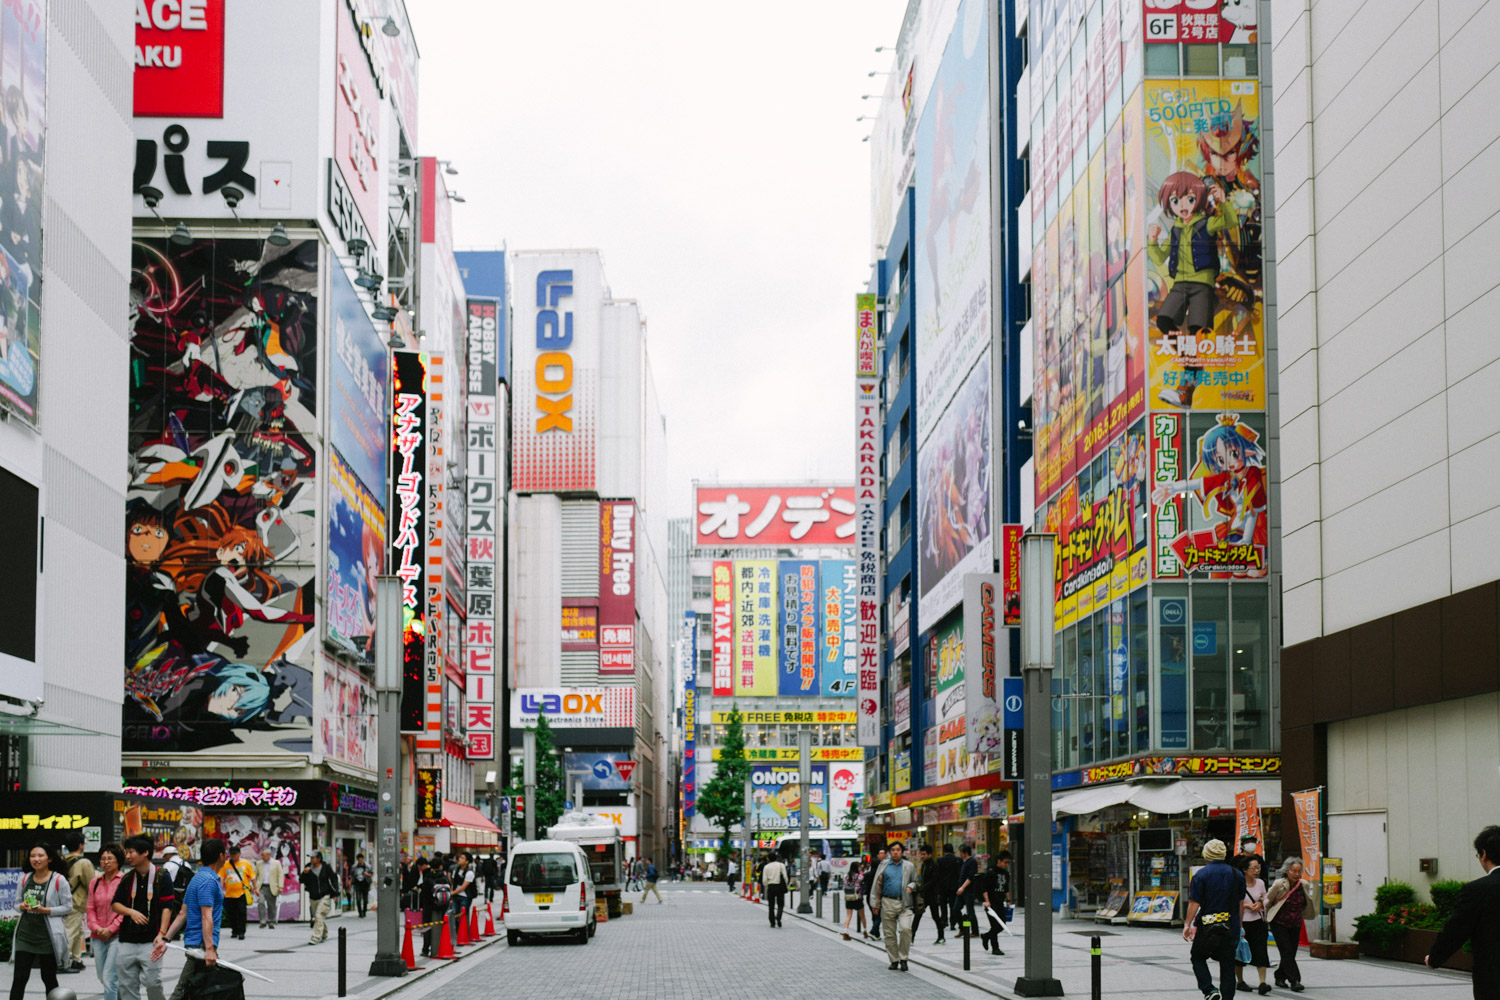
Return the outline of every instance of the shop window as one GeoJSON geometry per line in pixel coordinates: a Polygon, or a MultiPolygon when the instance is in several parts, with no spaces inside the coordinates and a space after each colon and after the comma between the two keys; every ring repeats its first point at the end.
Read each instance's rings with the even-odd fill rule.
{"type": "Polygon", "coordinates": [[[1149,622],[1145,587],[1134,592],[1129,601],[1130,716],[1132,721],[1132,752],[1138,754],[1151,750],[1150,721],[1149,622]]]}
{"type": "Polygon", "coordinates": [[[1064,632],[1057,632],[1054,637],[1054,669],[1051,682],[1052,692],[1051,706],[1053,750],[1052,756],[1055,768],[1061,769],[1071,766],[1069,751],[1070,746],[1066,707],[1069,703],[1063,696],[1069,693],[1066,678],[1066,666],[1064,632]]]}
{"type": "Polygon", "coordinates": [[[1157,630],[1156,645],[1158,680],[1157,704],[1159,745],[1162,750],[1186,750],[1188,746],[1188,614],[1187,587],[1180,585],[1158,585],[1153,600],[1153,611],[1157,630]]]}
{"type": "Polygon", "coordinates": [[[1182,76],[1187,77],[1219,77],[1219,46],[1215,43],[1208,44],[1187,44],[1183,46],[1183,65],[1182,76]]]}
{"type": "Polygon", "coordinates": [[[1179,45],[1155,43],[1145,45],[1145,70],[1148,77],[1175,77],[1180,75],[1179,62],[1179,45]]]}
{"type": "Polygon", "coordinates": [[[1258,78],[1258,48],[1256,44],[1225,44],[1223,48],[1223,76],[1228,77],[1244,78],[1242,77],[1258,78]]]}
{"type": "Polygon", "coordinates": [[[1131,751],[1131,722],[1133,714],[1130,703],[1130,683],[1129,638],[1127,601],[1123,598],[1112,602],[1106,618],[1106,633],[1109,642],[1110,686],[1108,703],[1113,758],[1127,757],[1131,751]]]}
{"type": "Polygon", "coordinates": [[[1267,750],[1271,748],[1271,735],[1268,597],[1266,585],[1249,583],[1236,585],[1231,589],[1232,617],[1229,639],[1232,647],[1231,673],[1233,689],[1233,747],[1236,752],[1267,750]]]}
{"type": "Polygon", "coordinates": [[[1066,735],[1066,766],[1071,768],[1079,765],[1081,757],[1080,750],[1080,732],[1077,724],[1079,700],[1076,696],[1080,690],[1078,684],[1079,665],[1078,658],[1078,629],[1070,626],[1063,634],[1063,662],[1066,666],[1063,677],[1062,693],[1066,696],[1063,700],[1064,731],[1066,735]]]}
{"type": "Polygon", "coordinates": [[[1229,749],[1230,709],[1229,671],[1228,584],[1198,584],[1193,587],[1191,606],[1192,628],[1190,636],[1193,750],[1214,751],[1229,749]]]}
{"type": "Polygon", "coordinates": [[[1077,651],[1078,673],[1076,690],[1082,697],[1077,700],[1077,714],[1079,734],[1079,765],[1086,766],[1096,761],[1095,714],[1093,706],[1094,684],[1094,632],[1091,621],[1086,620],[1077,627],[1077,651]]]}

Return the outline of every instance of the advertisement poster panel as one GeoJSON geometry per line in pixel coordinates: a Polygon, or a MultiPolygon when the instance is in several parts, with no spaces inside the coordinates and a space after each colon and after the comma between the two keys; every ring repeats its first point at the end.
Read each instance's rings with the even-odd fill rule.
{"type": "Polygon", "coordinates": [[[708,548],[799,546],[847,546],[855,533],[854,486],[805,484],[767,487],[694,486],[697,546],[708,548]]]}
{"type": "Polygon", "coordinates": [[[0,178],[0,196],[5,210],[0,215],[0,405],[35,426],[39,399],[42,283],[42,227],[44,191],[48,18],[43,0],[14,0],[0,7],[0,87],[4,92],[7,146],[0,178]]]}
{"type": "Polygon", "coordinates": [[[713,694],[717,697],[728,697],[734,693],[734,623],[733,563],[729,561],[714,561],[712,568],[711,594],[712,618],[712,662],[713,694]]]}
{"type": "Polygon", "coordinates": [[[206,240],[169,248],[165,239],[133,243],[129,463],[126,518],[127,552],[124,749],[135,752],[275,752],[287,740],[311,740],[318,548],[321,541],[317,496],[318,242],[300,240],[280,249],[260,240],[206,240]]]}
{"type": "MultiPolygon", "coordinates": [[[[215,810],[205,814],[203,821],[204,837],[222,839],[227,847],[239,846],[243,858],[255,860],[258,865],[263,851],[269,850],[282,867],[283,879],[277,902],[277,917],[281,920],[298,920],[301,915],[301,889],[299,878],[302,868],[302,816],[293,812],[253,813],[228,813],[215,810]]],[[[258,892],[249,894],[248,919],[261,920],[259,911],[260,901],[258,892]]]]}
{"type": "Polygon", "coordinates": [[[571,600],[565,600],[561,612],[561,650],[566,651],[596,651],[598,647],[598,611],[596,603],[571,600]]]}
{"type": "Polygon", "coordinates": [[[329,436],[332,443],[367,490],[375,496],[385,496],[386,425],[385,412],[389,378],[387,348],[364,309],[343,267],[331,268],[330,289],[334,355],[331,369],[329,436]]]}
{"type": "Polygon", "coordinates": [[[761,830],[792,830],[800,827],[802,809],[808,809],[810,829],[827,830],[829,800],[827,779],[829,764],[813,764],[810,769],[811,787],[806,789],[801,786],[799,765],[751,764],[751,791],[752,809],[748,824],[761,830]]]}
{"type": "Polygon", "coordinates": [[[318,705],[319,750],[324,756],[367,771],[373,774],[376,768],[376,705],[373,685],[356,670],[324,654],[321,659],[321,687],[318,705]]]}
{"type": "Polygon", "coordinates": [[[600,674],[627,675],[634,673],[636,598],[636,509],[633,501],[606,501],[600,503],[600,559],[599,600],[600,674]]]}
{"type": "Polygon", "coordinates": [[[822,660],[820,669],[822,695],[854,697],[857,684],[857,591],[856,564],[851,560],[825,560],[820,563],[820,601],[822,616],[822,660]]]}
{"type": "Polygon", "coordinates": [[[916,270],[917,442],[923,446],[991,340],[989,102],[985,3],[981,0],[962,0],[916,131],[915,240],[923,250],[916,270]]]}
{"type": "Polygon", "coordinates": [[[818,695],[822,692],[818,682],[820,648],[821,616],[818,604],[818,563],[810,560],[779,560],[778,565],[779,589],[779,650],[778,695],[818,695]]]}
{"type": "Polygon", "coordinates": [[[1262,410],[1265,404],[1259,88],[1255,80],[1176,80],[1146,82],[1144,145],[1147,259],[1146,295],[1150,321],[1147,397],[1152,407],[1187,410],[1262,410]]]}
{"type": "Polygon", "coordinates": [[[734,562],[735,612],[735,695],[768,696],[777,694],[777,565],[775,560],[747,560],[734,562]]]}
{"type": "Polygon", "coordinates": [[[964,634],[966,732],[969,751],[987,754],[1001,752],[1004,740],[1003,708],[1000,693],[1000,679],[1008,670],[1009,641],[1003,634],[1003,611],[1004,577],[1000,574],[969,574],[964,577],[964,597],[962,615],[964,634]]]}
{"type": "Polygon", "coordinates": [[[919,619],[919,628],[925,631],[962,600],[962,575],[992,566],[991,495],[990,373],[987,353],[957,392],[924,446],[918,451],[918,479],[919,619]]]}
{"type": "Polygon", "coordinates": [[[572,752],[564,754],[564,762],[567,773],[568,798],[572,798],[572,790],[577,781],[582,780],[585,791],[627,791],[631,790],[630,777],[636,767],[628,752],[572,752]]]}
{"type": "Polygon", "coordinates": [[[1159,413],[1151,415],[1151,473],[1152,571],[1157,579],[1262,579],[1268,572],[1268,491],[1264,446],[1265,416],[1224,412],[1216,414],[1159,413]]]}
{"type": "Polygon", "coordinates": [[[326,608],[326,634],[330,641],[367,662],[372,662],[376,596],[376,578],[383,570],[387,539],[381,502],[360,482],[335,448],[327,451],[330,487],[328,495],[329,515],[326,608]]]}
{"type": "Polygon", "coordinates": [[[401,583],[402,628],[402,690],[400,702],[400,726],[402,733],[422,731],[426,724],[426,689],[425,670],[428,616],[425,553],[428,542],[427,507],[429,469],[428,444],[434,422],[428,421],[427,355],[413,351],[393,351],[393,382],[391,438],[393,490],[389,556],[386,564],[401,583]]]}

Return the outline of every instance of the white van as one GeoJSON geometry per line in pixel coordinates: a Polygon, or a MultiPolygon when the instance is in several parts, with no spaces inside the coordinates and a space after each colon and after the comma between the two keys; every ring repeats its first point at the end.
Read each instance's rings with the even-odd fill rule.
{"type": "Polygon", "coordinates": [[[596,931],[595,908],[595,888],[590,876],[587,857],[577,844],[555,840],[539,840],[519,843],[512,850],[507,862],[502,913],[508,944],[514,947],[526,936],[570,936],[585,945],[596,931]]]}

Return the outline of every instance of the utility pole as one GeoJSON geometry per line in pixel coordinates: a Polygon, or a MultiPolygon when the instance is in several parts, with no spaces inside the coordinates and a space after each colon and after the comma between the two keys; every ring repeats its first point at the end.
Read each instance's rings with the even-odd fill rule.
{"type": "Polygon", "coordinates": [[[800,896],[797,910],[798,914],[812,914],[813,910],[810,900],[810,847],[809,828],[811,797],[811,732],[804,727],[799,733],[799,777],[801,794],[800,823],[800,853],[799,857],[800,881],[800,896]]]}
{"type": "Polygon", "coordinates": [[[376,729],[379,767],[376,854],[377,884],[376,894],[377,950],[368,974],[372,976],[405,976],[407,969],[400,953],[399,922],[403,916],[400,904],[399,831],[401,812],[401,746],[399,707],[402,684],[402,622],[401,581],[396,576],[377,576],[376,677],[378,718],[376,729]]]}
{"type": "Polygon", "coordinates": [[[536,735],[533,729],[528,728],[523,733],[523,765],[525,808],[525,836],[528,841],[536,840],[536,735]]]}
{"type": "Polygon", "coordinates": [[[1021,539],[1022,665],[1024,684],[1025,823],[1024,830],[1026,888],[1024,938],[1024,974],[1016,980],[1015,992],[1022,997],[1064,996],[1061,983],[1052,974],[1051,866],[1051,774],[1052,770],[1051,711],[1054,631],[1054,533],[1027,533],[1021,539]]]}

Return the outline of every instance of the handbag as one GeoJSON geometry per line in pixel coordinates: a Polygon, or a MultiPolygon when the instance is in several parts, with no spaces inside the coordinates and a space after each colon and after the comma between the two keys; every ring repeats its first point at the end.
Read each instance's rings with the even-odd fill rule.
{"type": "Polygon", "coordinates": [[[243,974],[219,965],[212,967],[205,967],[192,975],[188,982],[185,995],[190,1000],[245,1000],[243,974]]]}
{"type": "Polygon", "coordinates": [[[1236,962],[1242,965],[1249,965],[1252,960],[1252,955],[1250,946],[1242,928],[1241,934],[1236,949],[1235,958],[1236,962]]]}

